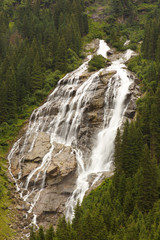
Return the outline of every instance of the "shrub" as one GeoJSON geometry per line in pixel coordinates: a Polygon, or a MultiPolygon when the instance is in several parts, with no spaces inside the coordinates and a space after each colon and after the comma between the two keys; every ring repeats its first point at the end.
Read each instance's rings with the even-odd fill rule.
{"type": "Polygon", "coordinates": [[[106,63],[107,60],[102,56],[100,55],[95,55],[90,61],[88,65],[89,66],[88,69],[89,72],[95,71],[105,67],[106,63]]]}

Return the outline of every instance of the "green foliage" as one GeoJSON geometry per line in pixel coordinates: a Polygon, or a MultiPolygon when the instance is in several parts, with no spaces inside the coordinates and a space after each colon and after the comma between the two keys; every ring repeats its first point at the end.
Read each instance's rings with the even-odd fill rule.
{"type": "Polygon", "coordinates": [[[88,20],[84,10],[83,2],[78,0],[72,1],[70,0],[65,3],[61,0],[55,2],[51,1],[36,1],[33,3],[30,1],[10,1],[6,0],[1,3],[0,18],[1,25],[0,32],[0,59],[1,61],[0,68],[0,123],[6,121],[11,124],[16,121],[17,116],[20,114],[19,110],[25,105],[27,104],[28,96],[32,99],[31,104],[39,104],[52,88],[47,81],[47,77],[48,70],[54,74],[58,70],[60,70],[62,74],[73,70],[80,62],[79,56],[81,49],[81,38],[88,33],[88,20]],[[49,10],[54,8],[54,11],[49,10]]]}
{"type": "Polygon", "coordinates": [[[99,38],[99,39],[103,39],[105,36],[103,29],[105,27],[105,23],[103,22],[95,22],[90,19],[89,20],[89,32],[85,38],[84,37],[84,42],[89,42],[94,39],[99,38]]]}
{"type": "Polygon", "coordinates": [[[41,225],[38,231],[35,231],[34,227],[32,225],[30,232],[30,240],[57,240],[55,237],[55,233],[53,228],[51,225],[44,233],[44,230],[42,226],[41,225]]]}
{"type": "MultiPolygon", "coordinates": [[[[83,1],[75,0],[76,1],[69,0],[64,2],[63,0],[53,1],[48,0],[34,1],[26,0],[22,1],[10,0],[2,0],[0,3],[0,158],[5,156],[8,150],[10,145],[18,134],[19,131],[30,115],[34,108],[38,107],[56,85],[58,81],[65,73],[74,69],[80,64],[81,41],[82,37],[86,35],[88,31],[88,19],[84,11],[83,1]]],[[[0,239],[8,239],[12,233],[9,227],[9,221],[7,216],[8,210],[8,203],[7,182],[4,177],[0,168],[0,213],[1,217],[0,224],[0,239]]],[[[37,239],[44,239],[44,235],[41,228],[37,239]]],[[[50,229],[45,237],[54,235],[50,229]]],[[[33,239],[36,237],[33,232],[33,239]]]]}
{"type": "Polygon", "coordinates": [[[102,56],[100,55],[95,55],[89,62],[88,67],[89,65],[88,70],[90,72],[95,71],[105,67],[106,63],[107,60],[102,56]]]}
{"type": "Polygon", "coordinates": [[[7,164],[5,159],[4,158],[0,156],[0,214],[1,218],[0,223],[0,239],[5,239],[7,240],[14,236],[13,230],[10,229],[9,225],[11,221],[8,216],[9,212],[8,207],[9,209],[10,203],[11,205],[10,194],[8,188],[9,183],[8,183],[6,175],[5,176],[6,168],[7,164]]]}
{"type": "Polygon", "coordinates": [[[51,225],[47,231],[46,230],[45,240],[53,240],[53,239],[55,236],[54,230],[52,226],[51,225]]]}
{"type": "MultiPolygon", "coordinates": [[[[125,240],[142,239],[148,240],[153,239],[159,239],[160,235],[159,214],[159,207],[160,173],[159,169],[160,159],[160,115],[159,111],[160,107],[160,86],[159,81],[160,77],[159,56],[159,40],[157,24],[150,23],[150,27],[156,28],[154,31],[150,29],[145,31],[152,40],[148,40],[146,51],[149,51],[150,55],[145,55],[144,42],[141,51],[139,42],[143,37],[143,33],[142,29],[138,30],[138,37],[136,38],[135,33],[137,26],[135,28],[129,24],[130,18],[124,8],[124,4],[127,9],[127,4],[131,4],[131,15],[137,11],[139,12],[144,11],[143,15],[136,19],[136,24],[140,24],[140,28],[145,25],[140,23],[144,16],[147,17],[148,13],[152,14],[152,10],[157,6],[155,1],[137,1],[137,9],[132,5],[131,1],[119,1],[123,8],[116,8],[116,1],[112,1],[115,6],[114,13],[115,17],[110,17],[107,25],[104,30],[108,35],[108,39],[119,49],[126,49],[123,45],[126,39],[122,38],[122,33],[126,33],[126,38],[128,38],[128,29],[132,29],[132,38],[129,46],[142,52],[130,60],[128,64],[129,69],[137,74],[141,88],[144,93],[142,97],[137,102],[137,117],[135,121],[131,123],[127,122],[124,125],[123,133],[118,130],[115,142],[115,152],[114,156],[115,174],[111,179],[107,179],[96,189],[91,192],[84,200],[81,206],[77,205],[75,212],[75,217],[72,224],[68,229],[69,233],[74,232],[75,240],[90,239],[105,239],[114,240],[121,239],[125,240]],[[127,19],[121,24],[116,24],[117,17],[122,20],[127,19]],[[157,49],[155,49],[154,41],[157,45],[157,49]],[[148,49],[152,46],[152,50],[148,49]],[[153,34],[155,39],[151,35],[153,34]]],[[[63,239],[68,239],[65,235],[63,239]]],[[[62,230],[60,226],[58,231],[62,230]]],[[[57,235],[57,239],[60,239],[57,235]]]]}
{"type": "MultiPolygon", "coordinates": [[[[72,225],[67,223],[63,217],[59,223],[55,234],[52,227],[45,232],[42,226],[36,234],[32,228],[30,239],[65,240],[102,239],[115,240],[120,239],[124,240],[135,239],[156,240],[160,238],[159,210],[160,204],[159,196],[160,184],[160,116],[159,112],[160,106],[160,65],[159,2],[151,0],[123,1],[103,1],[104,11],[104,19],[100,21],[89,20],[89,26],[84,9],[83,1],[78,0],[58,1],[43,0],[39,1],[25,1],[5,0],[0,2],[0,20],[1,24],[0,33],[0,130],[1,137],[0,142],[1,156],[3,156],[22,125],[31,112],[48,94],[65,72],[72,71],[80,62],[82,39],[86,42],[96,38],[102,38],[106,40],[119,50],[124,50],[131,48],[140,52],[141,41],[144,39],[141,53],[129,62],[129,69],[135,72],[139,78],[144,96],[137,101],[137,119],[133,124],[125,123],[123,134],[118,131],[115,143],[115,151],[114,160],[116,169],[113,177],[107,180],[85,198],[81,208],[78,204],[75,211],[75,217],[72,225]],[[128,39],[132,40],[128,46],[124,46],[124,42],[128,39]],[[143,37],[143,31],[145,25],[145,32],[143,37]],[[88,32],[89,28],[89,34],[84,37],[88,32]]],[[[0,228],[0,238],[7,239],[11,233],[8,229],[7,207],[8,201],[7,182],[3,172],[0,168],[0,211],[1,215],[0,228]]],[[[105,66],[106,60],[100,56],[95,56],[89,64],[89,70],[94,71],[105,66]]],[[[89,0],[84,3],[89,6],[88,11],[94,12],[102,1],[98,0],[89,0]]],[[[2,166],[5,164],[1,158],[2,166]]]]}
{"type": "Polygon", "coordinates": [[[81,62],[78,56],[73,50],[69,48],[67,51],[67,72],[73,71],[75,68],[79,66],[81,62]]]}

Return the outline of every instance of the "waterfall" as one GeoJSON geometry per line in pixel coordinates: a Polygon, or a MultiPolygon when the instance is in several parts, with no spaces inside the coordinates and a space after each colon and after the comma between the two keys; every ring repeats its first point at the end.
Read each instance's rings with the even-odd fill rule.
{"type": "MultiPolygon", "coordinates": [[[[95,178],[92,185],[96,183],[100,178],[103,172],[110,171],[112,163],[113,152],[114,148],[114,142],[118,128],[122,125],[124,113],[127,106],[124,103],[126,96],[129,91],[129,87],[133,81],[133,79],[130,79],[123,63],[129,60],[133,53],[131,50],[127,50],[127,51],[119,60],[113,61],[111,66],[106,69],[109,70],[116,70],[117,72],[109,81],[107,90],[105,96],[104,121],[104,126],[102,130],[98,133],[97,140],[95,144],[92,149],[91,158],[91,162],[90,160],[88,165],[84,168],[83,155],[78,153],[78,162],[80,166],[79,169],[79,173],[77,181],[77,186],[72,195],[70,199],[69,198],[65,208],[67,208],[66,215],[67,219],[72,219],[74,215],[74,209],[78,200],[81,203],[86,192],[90,188],[89,180],[89,176],[94,174],[95,178]]],[[[103,52],[102,50],[98,52],[103,52]]]]}
{"type": "MultiPolygon", "coordinates": [[[[75,153],[77,164],[77,171],[78,175],[75,188],[72,194],[68,199],[66,203],[66,218],[71,220],[74,215],[74,208],[78,200],[81,203],[86,192],[89,188],[101,178],[103,172],[111,171],[112,159],[114,147],[114,141],[117,130],[122,124],[124,115],[127,105],[125,102],[126,97],[129,92],[129,87],[133,81],[130,77],[126,68],[125,63],[133,54],[132,50],[127,50],[119,59],[112,62],[110,66],[90,74],[85,81],[81,80],[80,76],[88,71],[88,63],[92,58],[91,54],[87,59],[79,68],[62,78],[55,89],[49,96],[46,102],[32,113],[27,130],[24,136],[19,139],[13,146],[8,156],[9,166],[9,171],[15,182],[17,190],[24,201],[29,203],[28,213],[32,212],[34,216],[33,220],[35,224],[37,216],[34,211],[34,209],[40,198],[41,194],[45,188],[47,172],[52,163],[52,159],[63,152],[65,146],[70,146],[72,150],[71,154],[75,153]],[[114,71],[116,72],[109,80],[106,86],[106,90],[104,98],[104,115],[102,120],[103,124],[102,128],[99,132],[94,143],[91,148],[89,153],[86,155],[84,150],[79,145],[79,130],[83,121],[83,117],[94,97],[98,88],[102,84],[100,80],[100,75],[104,70],[109,72],[114,71]],[[48,145],[43,151],[43,155],[41,161],[38,160],[42,154],[40,145],[37,160],[34,161],[34,169],[29,169],[26,175],[24,175],[24,163],[29,161],[29,154],[33,155],[35,147],[39,138],[45,139],[50,139],[48,145]],[[57,142],[62,147],[54,153],[57,142]],[[92,183],[88,180],[92,177],[92,183]]],[[[97,54],[101,54],[103,57],[107,57],[107,51],[111,48],[102,40],[100,40],[97,54]]]]}

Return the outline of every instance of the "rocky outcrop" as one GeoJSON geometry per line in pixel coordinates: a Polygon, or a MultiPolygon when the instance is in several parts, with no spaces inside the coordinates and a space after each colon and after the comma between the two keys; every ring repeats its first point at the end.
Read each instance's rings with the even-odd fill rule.
{"type": "Polygon", "coordinates": [[[96,39],[92,40],[92,42],[86,45],[85,48],[85,55],[96,53],[97,50],[99,46],[99,39],[96,39]]]}
{"type": "MultiPolygon", "coordinates": [[[[19,205],[18,210],[22,210],[27,211],[30,209],[30,203],[34,202],[33,200],[36,195],[40,189],[45,177],[45,183],[43,191],[39,195],[38,203],[35,208],[34,212],[38,217],[39,223],[40,223],[46,226],[51,224],[55,224],[59,215],[64,213],[65,208],[65,204],[67,199],[74,189],[77,175],[76,171],[77,163],[75,153],[70,146],[64,146],[63,144],[53,143],[54,149],[52,152],[51,157],[48,168],[46,168],[46,175],[44,176],[43,170],[45,169],[45,165],[43,168],[41,163],[53,145],[50,142],[50,138],[48,134],[41,131],[38,135],[33,148],[31,152],[23,154],[23,160],[20,165],[19,163],[18,165],[19,159],[18,157],[19,151],[15,152],[15,159],[11,167],[12,172],[14,177],[18,177],[19,172],[20,174],[19,181],[26,182],[27,177],[29,177],[33,170],[38,169],[32,177],[29,184],[28,190],[34,186],[34,191],[29,197],[28,195],[27,201],[23,203],[23,207],[19,205]]],[[[25,191],[25,184],[24,186],[23,196],[27,196],[27,191],[25,191]]],[[[29,148],[26,146],[27,150],[29,148]]]]}
{"type": "Polygon", "coordinates": [[[113,75],[117,73],[117,71],[111,70],[109,71],[105,70],[107,71],[102,71],[99,76],[101,81],[103,82],[101,83],[107,84],[109,80],[113,75]]]}
{"type": "MultiPolygon", "coordinates": [[[[38,224],[48,226],[51,224],[56,225],[58,217],[64,214],[66,201],[71,195],[75,188],[77,177],[77,148],[82,151],[84,159],[90,160],[92,146],[96,140],[98,132],[102,129],[104,118],[105,95],[108,88],[108,83],[111,77],[114,81],[117,71],[105,69],[96,75],[94,80],[87,89],[86,85],[77,95],[77,89],[80,89],[93,73],[84,72],[75,83],[74,78],[69,83],[67,78],[62,79],[58,87],[58,91],[50,96],[45,106],[35,111],[31,118],[28,132],[19,140],[19,145],[15,148],[11,163],[11,171],[13,175],[17,180],[17,184],[21,187],[21,195],[25,202],[22,208],[18,206],[19,211],[23,210],[29,213],[30,219],[33,217],[30,212],[34,212],[37,217],[38,224]],[[69,133],[69,128],[75,120],[76,113],[82,115],[72,129],[73,133],[75,130],[74,141],[70,144],[61,144],[66,141],[66,137],[69,133]],[[58,110],[62,103],[66,106],[62,110],[58,110]],[[76,104],[81,97],[81,105],[76,104]],[[71,106],[72,100],[77,97],[73,105],[71,106]],[[84,90],[88,93],[84,97],[83,94],[84,90]],[[90,98],[86,99],[88,94],[90,98]],[[53,139],[52,133],[55,134],[53,139]],[[34,133],[31,132],[34,128],[34,133]],[[61,113],[61,119],[59,116],[61,113]]],[[[136,100],[139,96],[139,88],[135,82],[130,86],[130,90],[123,104],[127,105],[124,117],[133,119],[136,111],[136,100]]],[[[85,48],[90,52],[96,52],[99,40],[95,40],[85,48]]],[[[112,171],[104,173],[98,182],[91,189],[100,184],[103,179],[112,175],[112,171]]],[[[119,57],[123,54],[116,54],[110,49],[110,59],[114,60],[119,57]]],[[[95,178],[95,174],[90,174],[88,181],[90,185],[95,178]]],[[[129,77],[135,79],[134,75],[128,71],[129,77]]],[[[109,109],[113,108],[112,104],[108,104],[109,109]]],[[[109,101],[110,102],[114,96],[110,96],[109,101]]]]}
{"type": "MultiPolygon", "coordinates": [[[[125,116],[130,119],[133,119],[135,115],[136,111],[136,101],[140,96],[140,89],[138,85],[136,84],[136,80],[135,82],[131,84],[129,88],[130,92],[127,96],[126,100],[124,100],[128,103],[127,108],[125,112],[125,116]]],[[[134,73],[129,73],[131,74],[130,77],[136,79],[134,75],[132,74],[134,73]]]]}

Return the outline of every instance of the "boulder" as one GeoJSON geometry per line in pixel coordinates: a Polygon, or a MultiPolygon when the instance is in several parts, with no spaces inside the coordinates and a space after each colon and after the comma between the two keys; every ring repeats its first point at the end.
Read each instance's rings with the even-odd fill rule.
{"type": "Polygon", "coordinates": [[[52,158],[51,163],[47,171],[47,174],[52,175],[54,175],[57,170],[62,177],[63,177],[69,174],[76,169],[77,164],[75,155],[72,151],[72,148],[69,146],[65,146],[61,144],[54,143],[54,149],[52,153],[52,158]]]}
{"type": "Polygon", "coordinates": [[[86,50],[88,54],[91,54],[96,52],[99,46],[99,39],[94,39],[92,42],[86,45],[85,50],[86,50]]]}
{"type": "Polygon", "coordinates": [[[96,109],[103,108],[104,104],[104,99],[102,96],[101,98],[95,99],[92,100],[91,105],[91,109],[96,109]]]}
{"type": "Polygon", "coordinates": [[[87,72],[83,74],[78,78],[81,80],[85,80],[91,76],[93,74],[90,72],[91,73],[87,72]]]}
{"type": "Polygon", "coordinates": [[[101,72],[99,76],[102,83],[107,84],[110,78],[118,72],[116,71],[110,70],[112,71],[105,71],[101,72]]]}
{"type": "Polygon", "coordinates": [[[125,116],[128,118],[133,119],[135,115],[136,111],[134,110],[129,110],[129,109],[125,112],[125,116]]]}
{"type": "Polygon", "coordinates": [[[47,153],[51,147],[50,138],[50,137],[47,133],[43,132],[40,132],[37,137],[33,148],[32,151],[26,154],[25,153],[24,161],[31,161],[38,162],[42,160],[42,159],[47,153]]]}
{"type": "Polygon", "coordinates": [[[114,54],[114,51],[115,50],[111,49],[107,51],[107,55],[109,56],[114,54]]]}
{"type": "MultiPolygon", "coordinates": [[[[34,133],[27,136],[27,138],[23,137],[20,141],[19,148],[17,148],[12,159],[12,164],[11,169],[14,176],[18,177],[21,172],[21,178],[18,182],[22,181],[22,195],[28,197],[27,204],[23,209],[29,210],[30,206],[34,206],[33,211],[37,216],[37,220],[38,224],[47,227],[51,224],[56,225],[58,217],[65,213],[65,206],[68,199],[75,189],[77,177],[77,162],[74,147],[82,151],[85,160],[84,167],[90,162],[93,145],[96,141],[98,132],[104,127],[104,115],[110,117],[113,110],[114,104],[112,100],[114,96],[113,88],[111,86],[111,94],[108,95],[108,104],[105,104],[106,91],[108,87],[108,83],[110,78],[117,80],[114,76],[117,72],[106,68],[94,79],[93,84],[88,85],[87,94],[83,96],[83,100],[77,108],[78,97],[81,97],[80,90],[75,101],[74,97],[78,88],[90,77],[92,73],[85,72],[79,77],[79,81],[72,83],[70,74],[58,83],[58,89],[55,94],[50,95],[47,102],[39,108],[40,110],[36,110],[32,116],[32,122],[34,121],[34,133]],[[75,126],[77,137],[75,142],[71,146],[67,146],[61,143],[62,141],[61,136],[66,135],[66,115],[67,117],[67,127],[72,124],[75,114],[83,115],[75,126]],[[55,132],[49,126],[56,120],[58,127],[55,125],[56,133],[60,137],[53,140],[56,141],[51,144],[48,130],[55,132]],[[29,184],[28,189],[23,189],[25,185],[27,177],[32,173],[35,168],[36,170],[29,184]],[[41,129],[45,132],[36,132],[41,121],[42,122],[41,129]],[[61,118],[56,118],[59,111],[63,111],[61,118]],[[59,110],[59,107],[63,102],[66,108],[59,110]],[[74,111],[69,112],[70,108],[74,111]],[[67,99],[68,95],[71,98],[67,99]],[[38,116],[42,117],[39,120],[38,116]],[[77,109],[79,110],[78,114],[77,109]]],[[[133,119],[136,111],[136,100],[139,95],[139,89],[135,83],[130,85],[129,92],[124,102],[127,105],[124,119],[133,119]]],[[[110,169],[110,172],[103,173],[98,181],[92,186],[98,174],[90,174],[88,180],[90,187],[90,191],[99,185],[104,178],[109,177],[113,174],[114,169],[110,169]]],[[[89,51],[96,51],[98,46],[99,40],[94,40],[86,49],[89,51]]],[[[123,53],[119,53],[115,54],[113,50],[109,50],[108,54],[112,60],[122,57],[123,53]]],[[[134,74],[128,71],[127,73],[130,78],[134,80],[135,78],[134,74]]],[[[18,206],[20,212],[22,208],[18,206]]]]}

